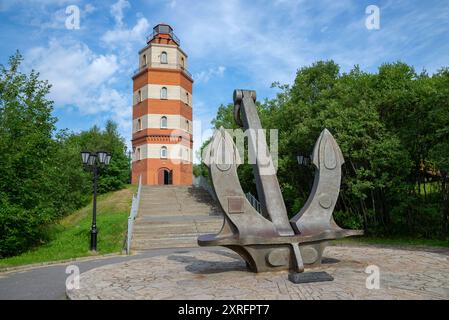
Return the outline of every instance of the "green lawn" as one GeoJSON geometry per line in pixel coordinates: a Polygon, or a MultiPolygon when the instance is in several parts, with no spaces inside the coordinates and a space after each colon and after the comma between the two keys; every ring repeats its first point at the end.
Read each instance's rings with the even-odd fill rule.
{"type": "MultiPolygon", "coordinates": [[[[71,259],[72,258],[96,255],[89,251],[90,241],[90,231],[92,215],[92,203],[68,216],[63,219],[51,229],[51,240],[47,243],[32,250],[17,256],[0,259],[0,268],[43,262],[71,259]]],[[[121,251],[127,227],[127,219],[130,210],[132,198],[132,194],[135,190],[135,186],[127,186],[127,188],[122,190],[105,194],[98,197],[97,202],[97,219],[98,239],[97,248],[98,252],[95,254],[117,253],[121,251]]]]}

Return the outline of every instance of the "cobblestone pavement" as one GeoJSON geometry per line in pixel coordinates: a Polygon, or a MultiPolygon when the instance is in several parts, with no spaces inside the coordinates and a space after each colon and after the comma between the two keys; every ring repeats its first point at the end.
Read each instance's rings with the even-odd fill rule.
{"type": "Polygon", "coordinates": [[[234,253],[225,249],[176,253],[104,266],[82,273],[80,279],[80,288],[66,293],[70,299],[226,299],[411,299],[449,299],[449,254],[370,247],[350,247],[328,247],[325,252],[325,263],[317,267],[306,269],[306,272],[324,271],[333,276],[335,281],[303,284],[294,284],[287,279],[288,273],[284,272],[254,274],[246,271],[244,262],[234,253]],[[380,271],[380,289],[366,289],[366,280],[370,275],[364,271],[370,265],[377,265],[380,271]]]}

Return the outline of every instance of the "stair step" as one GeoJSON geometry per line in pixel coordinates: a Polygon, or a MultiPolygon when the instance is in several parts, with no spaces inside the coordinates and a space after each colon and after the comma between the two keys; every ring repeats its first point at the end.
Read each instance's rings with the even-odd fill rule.
{"type": "Polygon", "coordinates": [[[168,223],[178,221],[189,221],[187,222],[196,221],[213,221],[222,222],[223,218],[222,214],[216,214],[208,215],[210,214],[205,214],[201,215],[149,215],[143,216],[139,215],[136,219],[140,223],[152,223],[152,224],[161,222],[162,223],[166,222],[168,223]]]}
{"type": "Polygon", "coordinates": [[[219,206],[213,199],[208,192],[201,188],[189,186],[142,186],[139,205],[138,214],[134,222],[132,242],[131,243],[133,251],[140,251],[161,248],[188,247],[196,247],[198,236],[209,233],[218,233],[223,224],[223,218],[221,210],[219,206]]]}
{"type": "Polygon", "coordinates": [[[133,235],[138,235],[143,234],[147,235],[172,234],[176,235],[177,234],[189,232],[202,232],[217,233],[220,229],[222,227],[222,223],[212,223],[203,222],[199,223],[180,223],[176,224],[172,223],[166,223],[151,225],[138,225],[133,228],[133,235]]]}
{"type": "Polygon", "coordinates": [[[163,239],[153,240],[135,240],[133,244],[133,251],[140,251],[154,249],[170,248],[187,247],[198,247],[197,240],[196,238],[191,238],[187,239],[167,239],[161,240],[163,239]]]}

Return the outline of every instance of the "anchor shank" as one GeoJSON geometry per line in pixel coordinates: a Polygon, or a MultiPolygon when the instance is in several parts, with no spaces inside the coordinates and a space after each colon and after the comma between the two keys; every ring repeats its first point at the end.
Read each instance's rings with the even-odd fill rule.
{"type": "MultiPolygon", "coordinates": [[[[253,169],[259,200],[261,202],[263,213],[267,215],[276,227],[279,235],[293,235],[294,232],[289,222],[287,212],[276,174],[274,166],[266,141],[265,135],[257,111],[255,103],[255,94],[247,90],[242,90],[242,100],[238,99],[234,101],[241,112],[243,127],[248,133],[249,160],[253,160],[251,164],[253,169]]],[[[235,94],[234,97],[239,96],[235,94]]]]}

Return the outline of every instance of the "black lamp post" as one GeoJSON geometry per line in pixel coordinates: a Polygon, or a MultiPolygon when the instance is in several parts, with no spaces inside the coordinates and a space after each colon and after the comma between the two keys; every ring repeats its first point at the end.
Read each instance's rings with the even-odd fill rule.
{"type": "MultiPolygon", "coordinates": [[[[297,161],[300,166],[303,166],[307,168],[311,168],[309,166],[312,162],[312,157],[310,156],[299,154],[297,156],[297,161]]],[[[309,188],[312,188],[312,180],[308,179],[307,179],[309,182],[309,188]]]]}
{"type": "Polygon", "coordinates": [[[111,154],[105,151],[89,152],[91,151],[82,151],[81,154],[83,165],[87,168],[93,172],[93,213],[91,230],[91,234],[90,251],[96,251],[97,247],[97,239],[96,216],[96,209],[97,187],[98,174],[100,168],[109,165],[111,158],[111,154]]]}

